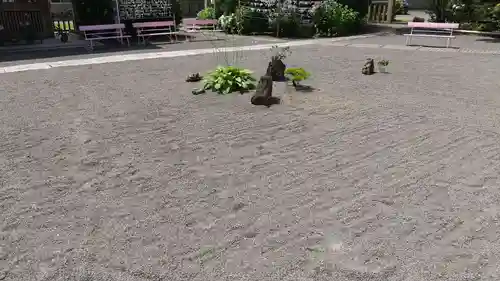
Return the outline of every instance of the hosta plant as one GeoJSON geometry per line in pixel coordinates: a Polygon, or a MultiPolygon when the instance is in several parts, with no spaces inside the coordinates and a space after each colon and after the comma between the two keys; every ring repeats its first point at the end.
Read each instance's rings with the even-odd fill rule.
{"type": "Polygon", "coordinates": [[[288,68],[285,70],[285,74],[289,80],[291,80],[294,87],[297,87],[301,81],[308,79],[310,77],[310,73],[305,70],[302,68],[288,68]]]}
{"type": "Polygon", "coordinates": [[[220,94],[228,94],[234,92],[238,92],[243,93],[255,89],[255,83],[256,79],[252,76],[253,72],[247,69],[230,66],[219,66],[214,70],[208,73],[203,80],[203,89],[207,90],[211,90],[220,94]]]}

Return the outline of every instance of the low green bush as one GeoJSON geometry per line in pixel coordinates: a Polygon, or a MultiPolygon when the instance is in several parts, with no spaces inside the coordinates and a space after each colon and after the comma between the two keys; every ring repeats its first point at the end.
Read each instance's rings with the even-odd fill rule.
{"type": "Polygon", "coordinates": [[[288,38],[300,37],[300,32],[301,20],[300,16],[297,12],[291,11],[284,11],[281,13],[276,15],[274,19],[271,20],[271,29],[275,36],[280,37],[290,37],[288,38]]]}
{"type": "Polygon", "coordinates": [[[236,12],[240,15],[237,19],[240,25],[242,34],[261,33],[267,32],[269,29],[269,18],[267,14],[263,12],[258,11],[247,8],[242,8],[236,12]]]}
{"type": "Polygon", "coordinates": [[[325,0],[313,9],[313,22],[315,25],[318,35],[331,37],[332,36],[338,36],[349,35],[358,32],[361,26],[362,20],[359,16],[359,13],[345,5],[340,4],[333,0],[325,0]]]}
{"type": "Polygon", "coordinates": [[[216,17],[215,13],[215,9],[212,7],[208,7],[206,8],[205,8],[199,12],[198,11],[197,18],[200,19],[215,19],[216,17]]]}
{"type": "Polygon", "coordinates": [[[218,21],[221,28],[224,32],[231,34],[237,33],[238,31],[238,27],[236,19],[236,16],[233,14],[229,15],[222,15],[219,19],[218,21]]]}
{"type": "Polygon", "coordinates": [[[293,86],[295,86],[299,85],[300,82],[305,80],[309,78],[311,74],[304,69],[302,68],[288,68],[285,70],[285,74],[288,79],[292,81],[293,86]]]}

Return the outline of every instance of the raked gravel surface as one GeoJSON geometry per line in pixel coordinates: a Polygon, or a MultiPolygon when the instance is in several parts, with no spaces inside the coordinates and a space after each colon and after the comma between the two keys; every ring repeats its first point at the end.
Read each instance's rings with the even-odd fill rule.
{"type": "MultiPolygon", "coordinates": [[[[183,82],[187,74],[211,69],[222,58],[208,55],[136,61],[1,74],[0,109],[0,280],[13,281],[97,281],[106,280],[229,281],[244,280],[367,281],[500,280],[500,133],[499,57],[490,55],[353,48],[321,45],[294,48],[287,65],[303,67],[312,72],[310,84],[319,90],[309,93],[295,93],[281,105],[268,108],[251,106],[250,95],[190,95],[194,85],[183,82]],[[366,57],[390,59],[389,74],[361,75],[360,70],[366,57]]],[[[245,52],[236,63],[263,74],[269,52],[245,52]]],[[[275,86],[276,96],[286,92],[284,85],[275,86]]]]}

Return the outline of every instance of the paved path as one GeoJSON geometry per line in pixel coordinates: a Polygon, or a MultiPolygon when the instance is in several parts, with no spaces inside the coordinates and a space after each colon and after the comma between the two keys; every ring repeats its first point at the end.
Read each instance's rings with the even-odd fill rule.
{"type": "MultiPolygon", "coordinates": [[[[292,56],[286,59],[287,65],[303,67],[313,73],[309,83],[319,91],[294,94],[287,104],[266,108],[251,106],[248,95],[190,95],[193,84],[184,83],[186,74],[206,71],[225,61],[221,56],[207,54],[60,67],[1,74],[0,119],[0,277],[4,281],[130,280],[209,281],[234,280],[257,281],[360,281],[499,280],[500,166],[500,98],[497,81],[500,74],[497,55],[446,53],[322,45],[317,43],[292,47],[292,56]],[[390,59],[390,74],[361,75],[360,70],[366,57],[390,59]]],[[[228,53],[231,64],[245,66],[263,75],[270,55],[268,49],[228,53]]],[[[285,86],[277,83],[274,94],[280,96],[286,92],[285,86]]]]}

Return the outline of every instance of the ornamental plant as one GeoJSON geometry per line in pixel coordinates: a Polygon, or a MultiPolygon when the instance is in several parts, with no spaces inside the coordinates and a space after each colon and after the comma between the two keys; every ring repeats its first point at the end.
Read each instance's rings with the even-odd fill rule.
{"type": "Polygon", "coordinates": [[[214,70],[208,73],[203,80],[203,89],[207,90],[211,90],[220,94],[228,94],[234,92],[238,92],[243,93],[255,89],[255,83],[256,79],[252,76],[253,72],[247,69],[230,66],[219,66],[214,70]]]}
{"type": "Polygon", "coordinates": [[[301,81],[308,79],[310,77],[310,73],[305,70],[302,68],[288,68],[285,70],[285,74],[288,79],[291,80],[294,87],[297,87],[301,81]]]}

